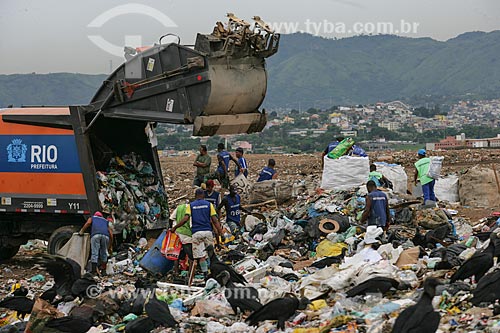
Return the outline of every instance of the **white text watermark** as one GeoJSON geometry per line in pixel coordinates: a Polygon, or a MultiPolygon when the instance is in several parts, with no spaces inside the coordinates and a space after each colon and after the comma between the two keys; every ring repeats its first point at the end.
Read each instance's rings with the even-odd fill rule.
{"type": "Polygon", "coordinates": [[[405,20],[401,20],[397,23],[391,22],[356,22],[352,24],[348,24],[344,22],[333,22],[325,19],[321,21],[315,21],[308,19],[303,22],[273,22],[269,23],[272,29],[280,33],[289,34],[298,32],[307,33],[314,35],[365,35],[388,34],[417,34],[420,23],[416,22],[409,22],[405,20]]]}

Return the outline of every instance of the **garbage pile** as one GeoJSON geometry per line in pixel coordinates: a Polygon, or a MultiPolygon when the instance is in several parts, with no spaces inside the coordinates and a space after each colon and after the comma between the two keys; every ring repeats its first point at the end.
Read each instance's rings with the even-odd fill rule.
{"type": "Polygon", "coordinates": [[[98,171],[97,176],[99,187],[98,197],[103,211],[114,216],[115,220],[114,227],[118,232],[124,229],[152,229],[159,219],[164,218],[168,218],[168,203],[166,195],[160,182],[158,176],[149,162],[145,161],[138,155],[134,153],[112,158],[107,171],[98,171]]]}
{"type": "MultiPolygon", "coordinates": [[[[161,256],[158,249],[161,239],[123,245],[111,258],[105,276],[72,278],[70,295],[57,286],[61,280],[42,273],[59,274],[49,268],[46,261],[34,259],[41,272],[25,280],[11,278],[7,282],[10,294],[0,306],[12,308],[12,297],[26,297],[29,311],[8,310],[0,318],[0,332],[29,325],[32,332],[61,332],[64,324],[74,332],[169,332],[269,332],[282,331],[298,333],[337,332],[407,332],[416,324],[421,332],[458,332],[500,332],[500,271],[495,263],[500,252],[500,213],[495,213],[475,221],[459,215],[460,205],[449,200],[440,202],[438,207],[428,207],[415,197],[388,189],[384,190],[389,199],[392,222],[387,231],[359,223],[365,204],[366,187],[327,191],[299,183],[293,187],[295,199],[280,205],[252,206],[243,218],[241,236],[215,250],[207,248],[210,258],[210,275],[206,278],[197,270],[192,285],[188,285],[188,266],[184,260],[175,265],[161,256]],[[57,297],[47,300],[41,296],[55,287],[57,297]],[[421,318],[410,314],[418,308],[426,308],[426,315],[421,318]],[[169,271],[159,276],[153,268],[156,264],[169,271]],[[26,314],[27,321],[18,320],[17,315],[26,314]],[[146,256],[155,257],[145,265],[146,256]],[[24,296],[21,286],[29,290],[24,296]]],[[[146,202],[149,208],[155,205],[145,188],[155,185],[147,164],[136,158],[115,159],[102,182],[112,199],[104,202],[115,212],[130,210],[140,216],[136,203],[146,202]]]]}
{"type": "MultiPolygon", "coordinates": [[[[485,265],[475,276],[461,273],[462,268],[453,274],[454,269],[495,248],[498,217],[486,217],[473,227],[469,221],[456,216],[456,210],[445,208],[426,208],[389,192],[394,223],[385,234],[380,228],[360,226],[357,222],[364,207],[365,190],[361,188],[341,191],[318,192],[277,210],[259,211],[245,216],[243,236],[211,257],[211,263],[221,263],[226,270],[206,280],[199,276],[192,287],[181,283],[187,272],[169,274],[159,280],[147,273],[138,265],[148,246],[143,238],[138,246],[122,247],[109,264],[108,275],[100,278],[80,277],[85,281],[85,292],[73,300],[49,302],[35,297],[52,288],[53,283],[35,275],[32,281],[9,281],[13,284],[20,282],[30,290],[26,297],[33,301],[29,324],[35,333],[37,325],[61,327],[62,317],[75,330],[75,317],[80,318],[77,327],[93,332],[145,332],[161,327],[188,332],[271,332],[283,327],[287,332],[389,332],[401,313],[424,298],[423,282],[436,278],[444,284],[435,286],[434,307],[440,314],[440,331],[498,331],[500,321],[494,313],[500,313],[500,306],[495,305],[495,296],[482,292],[479,273],[490,279],[499,273],[486,273],[491,266],[485,265]],[[94,296],[87,294],[88,286],[95,286],[97,292],[94,296]],[[233,281],[232,272],[240,276],[233,281]]],[[[13,310],[0,319],[6,329],[12,325],[27,325],[17,319],[13,310]]]]}

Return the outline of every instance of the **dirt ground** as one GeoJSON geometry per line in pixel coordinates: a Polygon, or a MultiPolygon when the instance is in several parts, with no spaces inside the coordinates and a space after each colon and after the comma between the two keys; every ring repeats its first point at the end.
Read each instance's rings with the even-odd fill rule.
{"type": "MultiPolygon", "coordinates": [[[[294,181],[299,177],[304,177],[308,175],[316,175],[321,176],[322,171],[321,164],[321,154],[314,155],[310,154],[293,155],[291,154],[281,155],[259,154],[245,154],[248,163],[249,171],[248,179],[253,182],[257,180],[259,172],[267,165],[268,159],[273,158],[276,162],[275,170],[277,171],[279,179],[294,181]]],[[[194,154],[190,156],[162,157],[161,163],[166,186],[170,198],[175,198],[180,192],[181,194],[190,193],[195,172],[195,167],[192,165],[196,157],[194,154]]],[[[216,156],[212,156],[212,170],[215,170],[216,160],[216,156]]],[[[234,175],[234,169],[235,165],[232,161],[230,165],[231,172],[231,176],[234,175]]]]}

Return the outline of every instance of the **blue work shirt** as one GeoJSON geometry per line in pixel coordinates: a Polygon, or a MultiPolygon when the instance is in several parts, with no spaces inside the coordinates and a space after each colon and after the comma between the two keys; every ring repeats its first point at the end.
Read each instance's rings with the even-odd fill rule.
{"type": "MultiPolygon", "coordinates": [[[[244,157],[240,157],[238,160],[240,166],[244,169],[245,169],[244,173],[243,173],[246,178],[248,175],[248,168],[246,159],[244,157]]],[[[235,172],[235,177],[237,177],[240,173],[239,167],[237,166],[236,165],[235,172]]]]}
{"type": "Polygon", "coordinates": [[[91,233],[91,238],[95,235],[100,234],[105,235],[109,237],[110,236],[108,228],[108,221],[102,217],[96,216],[92,216],[91,233]]]}
{"type": "Polygon", "coordinates": [[[371,207],[370,214],[368,218],[368,225],[375,225],[380,227],[384,227],[387,222],[387,206],[388,202],[387,197],[382,191],[376,190],[368,194],[371,199],[371,207]]]}
{"type": "Polygon", "coordinates": [[[235,223],[239,225],[240,223],[241,218],[240,203],[240,197],[237,193],[234,198],[232,196],[228,195],[224,198],[227,199],[226,210],[227,220],[235,223]]]}
{"type": "Polygon", "coordinates": [[[219,205],[220,201],[220,193],[216,191],[212,191],[211,195],[207,190],[205,190],[205,200],[211,203],[216,207],[219,205]]]}
{"type": "Polygon", "coordinates": [[[274,169],[268,166],[265,166],[259,175],[257,182],[259,182],[267,180],[271,180],[273,176],[276,172],[274,169]]]}
{"type": "Polygon", "coordinates": [[[191,229],[193,234],[199,231],[212,231],[211,216],[216,215],[215,209],[213,205],[209,202],[205,200],[198,199],[190,203],[186,208],[186,215],[191,215],[191,229]]]}
{"type": "Polygon", "coordinates": [[[227,172],[229,168],[229,163],[231,158],[229,153],[226,151],[222,151],[217,155],[221,157],[225,166],[225,170],[223,170],[220,164],[218,165],[217,170],[218,173],[223,174],[227,173],[227,172]]]}

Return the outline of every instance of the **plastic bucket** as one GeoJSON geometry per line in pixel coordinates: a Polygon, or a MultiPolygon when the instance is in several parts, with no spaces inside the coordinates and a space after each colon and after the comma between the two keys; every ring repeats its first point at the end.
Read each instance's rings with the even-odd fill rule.
{"type": "Polygon", "coordinates": [[[162,243],[166,235],[166,231],[163,231],[157,239],[153,245],[143,257],[139,264],[145,270],[152,274],[164,275],[173,268],[174,262],[165,258],[161,251],[162,243]]]}

